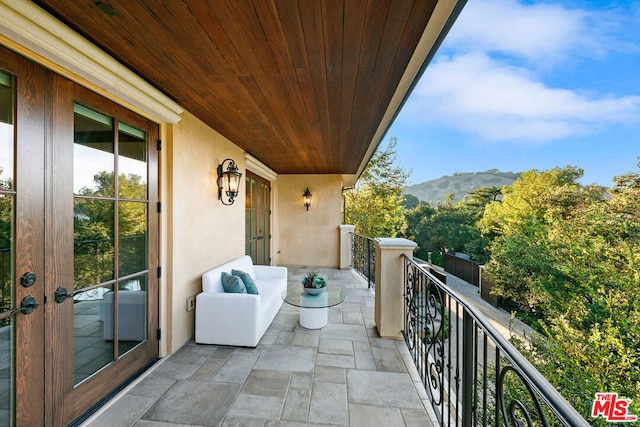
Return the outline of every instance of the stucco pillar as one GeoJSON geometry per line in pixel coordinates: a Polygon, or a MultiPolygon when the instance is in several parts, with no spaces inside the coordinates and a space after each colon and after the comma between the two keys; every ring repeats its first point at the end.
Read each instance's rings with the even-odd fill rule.
{"type": "Polygon", "coordinates": [[[415,242],[401,238],[376,238],[375,296],[375,312],[374,319],[380,336],[384,338],[401,338],[404,325],[404,303],[403,299],[404,283],[404,263],[403,254],[413,259],[413,251],[417,245],[415,242]]]}
{"type": "Polygon", "coordinates": [[[340,241],[340,269],[346,269],[350,268],[352,259],[351,240],[351,235],[355,230],[356,227],[352,225],[339,225],[340,241]]]}

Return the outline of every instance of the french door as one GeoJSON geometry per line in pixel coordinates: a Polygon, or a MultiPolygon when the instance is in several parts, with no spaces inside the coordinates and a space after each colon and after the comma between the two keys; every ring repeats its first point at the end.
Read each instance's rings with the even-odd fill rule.
{"type": "Polygon", "coordinates": [[[251,256],[254,264],[259,265],[269,265],[271,260],[270,257],[270,241],[271,237],[270,226],[270,216],[271,212],[270,201],[270,182],[252,173],[247,171],[246,180],[246,208],[245,217],[246,225],[245,229],[246,239],[246,254],[251,256]]]}
{"type": "Polygon", "coordinates": [[[67,425],[157,356],[158,294],[158,267],[157,156],[155,145],[158,135],[157,125],[85,89],[2,48],[0,52],[0,296],[3,308],[0,314],[0,337],[2,349],[0,388],[0,425],[67,425]]]}

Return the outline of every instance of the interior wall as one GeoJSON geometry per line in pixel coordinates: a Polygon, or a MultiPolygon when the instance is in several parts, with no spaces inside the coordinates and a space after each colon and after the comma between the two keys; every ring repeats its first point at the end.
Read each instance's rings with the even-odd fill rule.
{"type": "Polygon", "coordinates": [[[166,225],[162,247],[165,275],[167,319],[167,352],[175,351],[194,336],[194,320],[195,310],[187,311],[187,299],[195,296],[202,291],[201,276],[205,271],[245,254],[245,188],[242,184],[234,205],[225,206],[217,198],[216,167],[228,157],[236,162],[241,172],[245,174],[244,151],[188,113],[184,113],[182,119],[178,124],[170,126],[171,130],[161,154],[165,168],[163,175],[163,193],[172,198],[163,204],[162,221],[166,225]]]}
{"type": "Polygon", "coordinates": [[[278,193],[277,205],[278,219],[278,237],[274,255],[278,265],[331,267],[336,269],[339,265],[339,225],[341,224],[342,182],[340,175],[312,175],[298,174],[284,175],[280,174],[277,181],[278,193]],[[307,186],[312,194],[311,205],[308,211],[304,208],[302,195],[307,186]]]}

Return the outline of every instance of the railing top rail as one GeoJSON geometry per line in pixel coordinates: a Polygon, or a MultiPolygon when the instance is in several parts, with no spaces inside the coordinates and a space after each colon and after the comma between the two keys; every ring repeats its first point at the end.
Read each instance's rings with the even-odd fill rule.
{"type": "Polygon", "coordinates": [[[486,319],[484,315],[466,302],[463,297],[440,281],[439,279],[409,257],[403,254],[402,256],[416,268],[432,280],[468,312],[474,320],[494,342],[511,363],[513,368],[530,381],[533,388],[561,421],[570,426],[591,426],[566,400],[530,362],[486,319]]]}
{"type": "Polygon", "coordinates": [[[358,237],[375,242],[375,239],[372,238],[364,235],[353,232],[348,233],[355,237],[358,237]]]}

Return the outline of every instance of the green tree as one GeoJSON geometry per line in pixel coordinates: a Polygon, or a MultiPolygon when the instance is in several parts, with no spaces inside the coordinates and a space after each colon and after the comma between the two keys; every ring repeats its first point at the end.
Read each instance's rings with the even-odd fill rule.
{"type": "Polygon", "coordinates": [[[84,188],[79,191],[80,196],[74,199],[74,288],[79,289],[113,279],[115,264],[115,226],[117,221],[120,254],[118,262],[121,275],[141,270],[146,262],[147,203],[133,200],[144,200],[147,196],[147,188],[141,177],[133,174],[128,175],[122,174],[118,177],[119,197],[132,201],[119,202],[116,219],[116,210],[113,174],[105,171],[94,175],[95,189],[84,188]]]}
{"type": "Polygon", "coordinates": [[[500,190],[496,187],[478,188],[471,192],[460,201],[454,205],[455,195],[451,192],[445,200],[444,204],[434,208],[429,205],[423,203],[405,213],[406,228],[403,233],[404,237],[415,241],[419,245],[415,255],[426,260],[427,252],[433,252],[432,259],[438,265],[444,265],[444,259],[440,254],[451,251],[464,252],[483,263],[487,261],[488,255],[485,249],[489,241],[489,237],[481,234],[475,224],[482,216],[486,205],[493,200],[500,190]]]}
{"type": "Polygon", "coordinates": [[[405,222],[406,226],[402,233],[403,237],[414,241],[418,245],[414,253],[416,257],[426,260],[428,259],[428,252],[439,251],[431,237],[432,230],[431,228],[432,218],[435,214],[436,210],[428,204],[424,203],[419,203],[416,207],[405,212],[405,222]]]}
{"type": "Polygon", "coordinates": [[[346,222],[356,226],[356,232],[372,238],[381,237],[396,237],[402,228],[404,223],[403,191],[410,173],[406,171],[400,166],[396,165],[397,153],[395,149],[397,142],[397,138],[392,137],[385,149],[377,151],[372,157],[354,187],[345,191],[345,214],[346,222]]]}
{"type": "Polygon", "coordinates": [[[595,392],[614,391],[633,400],[632,412],[639,413],[640,377],[640,303],[636,293],[640,278],[640,174],[631,173],[615,178],[616,185],[607,194],[599,187],[581,187],[576,183],[581,171],[569,167],[542,172],[531,171],[509,188],[504,188],[502,204],[491,202],[481,222],[485,228],[496,232],[497,236],[491,245],[492,255],[489,270],[496,281],[500,294],[515,299],[522,309],[535,317],[530,323],[543,333],[526,344],[520,343],[520,349],[554,386],[588,419],[595,392]]]}

